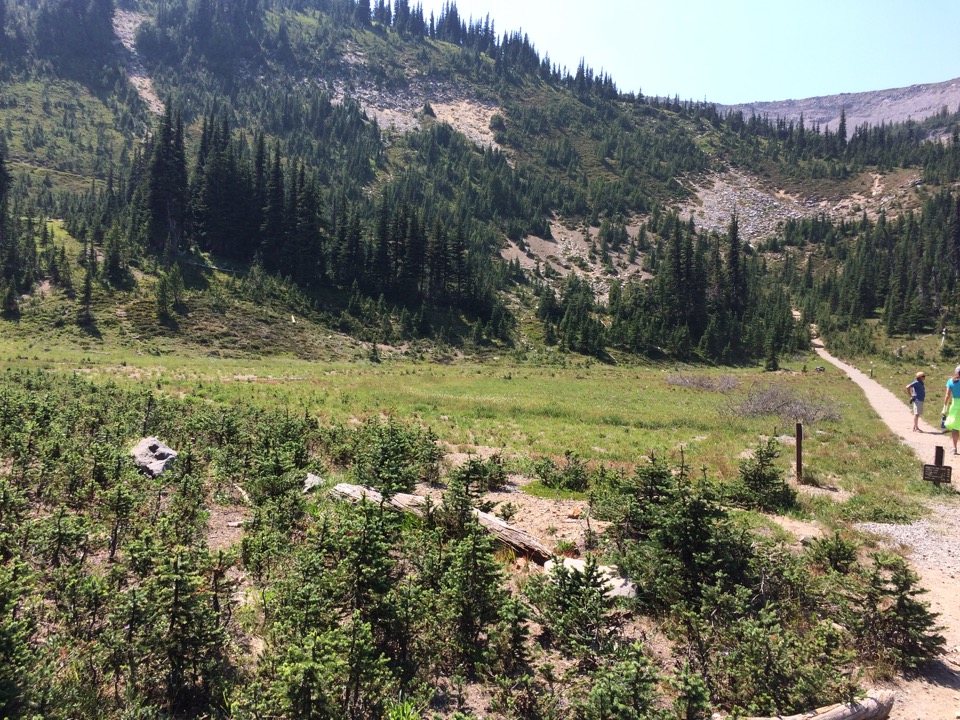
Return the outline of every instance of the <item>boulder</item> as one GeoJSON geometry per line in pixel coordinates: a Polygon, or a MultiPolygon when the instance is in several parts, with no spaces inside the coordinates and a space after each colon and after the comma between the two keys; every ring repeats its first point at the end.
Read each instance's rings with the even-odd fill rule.
{"type": "Polygon", "coordinates": [[[177,453],[155,437],[143,438],[133,449],[132,454],[138,467],[151,477],[155,478],[162,474],[177,457],[177,453]]]}
{"type": "MultiPolygon", "coordinates": [[[[607,590],[606,594],[610,597],[623,597],[632,598],[636,596],[636,586],[627,579],[619,575],[617,567],[600,565],[596,566],[604,579],[604,584],[607,590]]],[[[580,573],[584,573],[586,564],[585,560],[576,558],[563,558],[561,562],[567,570],[575,570],[580,573]]],[[[555,564],[555,560],[548,560],[544,565],[544,570],[549,574],[555,564]]]]}
{"type": "Polygon", "coordinates": [[[318,487],[322,486],[324,482],[322,478],[314,474],[308,472],[304,481],[302,493],[307,493],[318,487]]]}

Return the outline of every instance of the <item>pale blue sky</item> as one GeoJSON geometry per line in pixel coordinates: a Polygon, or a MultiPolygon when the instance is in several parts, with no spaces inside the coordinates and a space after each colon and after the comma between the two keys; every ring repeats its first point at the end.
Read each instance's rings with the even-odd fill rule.
{"type": "MultiPolygon", "coordinates": [[[[606,70],[621,90],[729,104],[756,101],[768,101],[887,89],[960,78],[960,0],[626,0],[456,0],[457,9],[464,18],[490,16],[500,37],[504,31],[524,30],[541,55],[548,54],[553,62],[575,71],[581,57],[596,71],[606,70]]],[[[428,19],[431,9],[438,16],[446,0],[420,0],[428,19]]]]}

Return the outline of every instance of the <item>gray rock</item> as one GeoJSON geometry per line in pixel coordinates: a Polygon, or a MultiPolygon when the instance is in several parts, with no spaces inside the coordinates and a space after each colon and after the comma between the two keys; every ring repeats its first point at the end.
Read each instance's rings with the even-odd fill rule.
{"type": "Polygon", "coordinates": [[[143,438],[133,449],[131,453],[137,466],[151,477],[155,478],[162,474],[177,457],[177,453],[155,437],[143,438]]]}
{"type": "Polygon", "coordinates": [[[322,487],[324,480],[320,477],[311,473],[307,473],[307,475],[303,485],[303,493],[307,493],[318,487],[322,487]]]}
{"type": "MultiPolygon", "coordinates": [[[[623,597],[632,598],[636,596],[636,586],[627,579],[619,575],[619,571],[616,567],[599,565],[598,569],[603,577],[608,597],[623,597]]],[[[569,570],[574,570],[582,574],[586,565],[585,560],[576,558],[562,558],[562,565],[569,570]]],[[[556,563],[552,560],[548,560],[544,565],[544,570],[549,574],[556,563]]]]}

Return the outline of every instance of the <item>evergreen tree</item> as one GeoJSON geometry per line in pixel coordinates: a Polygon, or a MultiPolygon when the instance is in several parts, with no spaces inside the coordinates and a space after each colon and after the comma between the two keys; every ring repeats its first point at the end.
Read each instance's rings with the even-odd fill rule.
{"type": "Polygon", "coordinates": [[[82,322],[89,323],[93,321],[92,306],[92,300],[94,280],[96,273],[96,257],[94,248],[92,243],[85,243],[83,251],[84,257],[84,282],[81,303],[81,318],[82,322]]]}
{"type": "Polygon", "coordinates": [[[16,278],[20,271],[20,264],[18,256],[18,243],[12,232],[8,218],[8,205],[7,201],[10,184],[10,178],[7,168],[4,147],[0,144],[0,301],[3,313],[9,316],[16,315],[18,304],[18,290],[16,278]]]}
{"type": "Polygon", "coordinates": [[[11,179],[6,164],[6,150],[4,144],[0,144],[0,233],[3,228],[3,223],[6,219],[7,203],[8,195],[11,179]]]}
{"type": "Polygon", "coordinates": [[[739,235],[739,222],[736,214],[734,214],[728,226],[727,239],[726,277],[726,295],[727,305],[735,317],[741,317],[747,305],[747,281],[743,264],[741,241],[739,235]]]}
{"type": "Polygon", "coordinates": [[[182,241],[186,215],[188,191],[186,162],[182,119],[179,112],[174,113],[172,105],[168,103],[161,118],[159,127],[155,135],[147,175],[146,208],[148,220],[148,250],[166,255],[178,252],[182,241]]]}
{"type": "Polygon", "coordinates": [[[265,203],[263,211],[263,220],[260,229],[262,238],[261,243],[261,251],[264,263],[267,268],[274,270],[284,267],[285,243],[285,221],[286,217],[285,206],[284,177],[279,144],[274,149],[271,168],[267,176],[265,192],[265,203]]]}
{"type": "Polygon", "coordinates": [[[442,600],[458,654],[470,663],[479,659],[482,648],[480,643],[481,637],[499,618],[504,597],[501,572],[493,554],[493,548],[488,534],[471,519],[466,526],[467,531],[463,539],[456,541],[450,552],[450,564],[442,582],[442,600]]]}

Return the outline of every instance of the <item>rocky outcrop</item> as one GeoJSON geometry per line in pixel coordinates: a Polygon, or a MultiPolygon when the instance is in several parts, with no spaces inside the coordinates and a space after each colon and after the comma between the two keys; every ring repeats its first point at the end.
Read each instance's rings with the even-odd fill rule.
{"type": "Polygon", "coordinates": [[[150,477],[154,478],[160,475],[173,463],[177,456],[177,452],[170,448],[161,441],[154,437],[149,437],[141,440],[133,449],[131,453],[137,466],[150,477]]]}
{"type": "MultiPolygon", "coordinates": [[[[603,579],[607,597],[621,597],[632,598],[636,596],[636,586],[627,579],[620,576],[618,569],[613,566],[605,566],[601,565],[596,567],[603,579]]],[[[578,558],[563,558],[559,561],[568,570],[583,574],[586,567],[586,561],[578,558]]],[[[551,559],[544,563],[544,569],[549,575],[557,561],[551,559]]]]}
{"type": "Polygon", "coordinates": [[[308,472],[304,481],[302,492],[306,494],[314,490],[319,487],[322,487],[324,482],[320,476],[308,472]]]}
{"type": "Polygon", "coordinates": [[[841,111],[845,111],[848,136],[858,126],[866,123],[872,126],[876,125],[903,122],[909,119],[920,120],[938,114],[945,106],[950,113],[960,110],[960,78],[938,83],[913,85],[908,87],[857,93],[847,93],[802,99],[716,106],[723,113],[740,110],[748,117],[752,115],[775,117],[798,121],[802,113],[807,129],[819,123],[821,130],[827,127],[834,133],[838,129],[841,111]]]}

